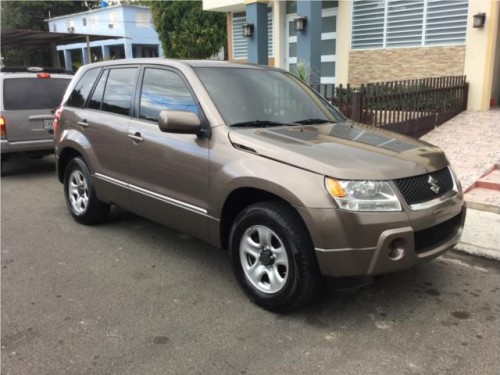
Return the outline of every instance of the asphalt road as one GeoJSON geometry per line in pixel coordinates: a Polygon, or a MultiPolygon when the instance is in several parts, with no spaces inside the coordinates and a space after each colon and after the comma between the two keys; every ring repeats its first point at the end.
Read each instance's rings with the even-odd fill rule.
{"type": "Polygon", "coordinates": [[[65,207],[62,188],[55,176],[51,157],[36,161],[21,158],[6,163],[1,181],[2,375],[111,374],[123,375],[176,374],[454,374],[499,374],[500,302],[500,263],[451,253],[431,263],[403,272],[377,278],[372,285],[352,291],[323,291],[318,301],[302,311],[286,315],[271,314],[250,303],[236,285],[225,253],[188,236],[116,209],[112,211],[109,222],[88,228],[73,221],[65,207]]]}

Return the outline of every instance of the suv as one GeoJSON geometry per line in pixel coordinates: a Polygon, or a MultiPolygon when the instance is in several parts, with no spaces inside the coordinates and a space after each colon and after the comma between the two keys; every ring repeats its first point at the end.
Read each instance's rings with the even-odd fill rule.
{"type": "Polygon", "coordinates": [[[465,206],[460,185],[443,152],[432,145],[393,133],[357,124],[345,119],[339,112],[309,87],[287,72],[274,68],[210,61],[175,61],[163,59],[134,59],[86,65],[80,69],[66,92],[55,119],[56,155],[59,181],[63,183],[67,206],[74,219],[83,224],[95,224],[105,219],[111,205],[117,205],[147,218],[188,233],[229,251],[236,280],[251,300],[269,310],[282,311],[302,307],[316,295],[323,277],[337,277],[381,274],[405,269],[443,254],[459,241],[465,217],[465,206]]]}
{"type": "Polygon", "coordinates": [[[10,154],[24,152],[34,159],[54,152],[53,125],[53,112],[60,104],[64,93],[73,76],[68,74],[60,74],[64,70],[59,70],[35,67],[29,68],[14,68],[2,67],[0,75],[1,98],[0,103],[1,116],[0,121],[0,145],[3,162],[7,160],[10,154]]]}

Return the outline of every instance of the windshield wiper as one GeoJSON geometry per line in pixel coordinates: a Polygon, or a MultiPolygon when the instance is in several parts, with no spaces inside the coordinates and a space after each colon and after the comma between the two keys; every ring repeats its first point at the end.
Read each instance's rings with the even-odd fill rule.
{"type": "Polygon", "coordinates": [[[230,125],[232,127],[263,127],[282,126],[290,126],[291,124],[284,123],[272,121],[262,120],[255,120],[251,121],[248,121],[235,123],[230,125]]]}
{"type": "Polygon", "coordinates": [[[334,122],[326,119],[325,119],[313,118],[309,118],[311,119],[306,119],[293,122],[296,124],[304,124],[302,125],[315,124],[329,123],[334,122]]]}

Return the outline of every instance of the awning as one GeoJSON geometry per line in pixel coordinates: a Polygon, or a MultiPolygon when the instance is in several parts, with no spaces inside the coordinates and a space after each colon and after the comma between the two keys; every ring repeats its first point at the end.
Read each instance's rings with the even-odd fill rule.
{"type": "Polygon", "coordinates": [[[101,40],[118,39],[124,38],[119,36],[92,35],[72,33],[62,33],[34,30],[9,30],[1,29],[1,48],[4,49],[16,47],[23,47],[29,49],[48,47],[54,45],[63,45],[75,43],[86,43],[88,35],[89,42],[101,40]]]}

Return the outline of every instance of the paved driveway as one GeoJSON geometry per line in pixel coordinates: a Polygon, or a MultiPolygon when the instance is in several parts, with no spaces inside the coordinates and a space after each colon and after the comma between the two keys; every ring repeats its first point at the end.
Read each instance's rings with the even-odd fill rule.
{"type": "Polygon", "coordinates": [[[67,212],[62,195],[62,187],[56,179],[51,157],[34,162],[22,159],[9,162],[1,179],[2,321],[2,375],[81,374],[356,374],[498,374],[500,370],[499,346],[500,328],[500,267],[498,263],[454,254],[415,269],[378,278],[373,285],[356,291],[324,291],[316,303],[303,311],[286,315],[271,314],[249,303],[233,280],[228,259],[223,252],[192,238],[116,209],[112,213],[109,222],[101,226],[87,227],[76,224],[67,212]]]}

